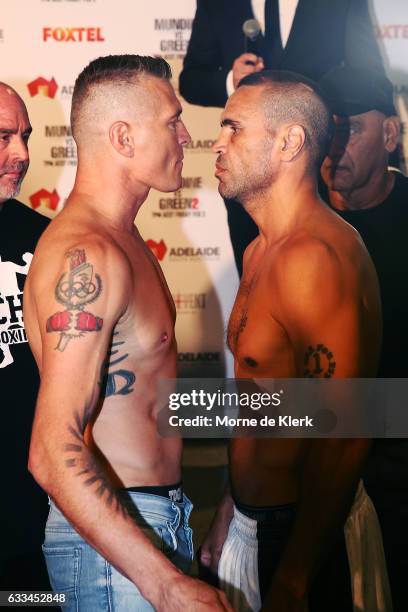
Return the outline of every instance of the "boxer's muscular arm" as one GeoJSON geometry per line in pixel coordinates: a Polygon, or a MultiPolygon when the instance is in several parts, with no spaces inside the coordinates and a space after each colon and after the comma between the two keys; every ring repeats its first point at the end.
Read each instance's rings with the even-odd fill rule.
{"type": "MultiPolygon", "coordinates": [[[[297,366],[294,376],[333,377],[341,378],[356,377],[360,375],[359,321],[357,300],[347,286],[348,280],[334,252],[322,243],[311,241],[298,245],[275,267],[279,275],[272,280],[275,297],[279,300],[281,319],[294,349],[297,366]]],[[[364,460],[370,447],[370,440],[348,439],[318,439],[310,441],[309,451],[305,459],[297,519],[263,609],[286,609],[285,604],[293,599],[299,602],[299,607],[293,606],[294,610],[302,610],[311,581],[334,540],[339,536],[352,503],[364,460]]]]}
{"type": "Polygon", "coordinates": [[[30,449],[30,469],[38,482],[54,500],[77,531],[96,549],[126,576],[136,584],[144,596],[159,610],[180,610],[194,604],[199,599],[216,596],[210,604],[217,609],[228,609],[217,605],[218,593],[210,592],[198,582],[184,576],[152,545],[130,518],[117,496],[113,485],[89,442],[89,429],[98,413],[100,371],[107,352],[113,328],[116,322],[127,310],[127,295],[131,295],[131,274],[124,257],[94,240],[87,244],[73,245],[68,252],[56,254],[60,261],[47,290],[36,293],[36,283],[34,278],[31,283],[42,340],[41,385],[37,404],[30,449]]]}

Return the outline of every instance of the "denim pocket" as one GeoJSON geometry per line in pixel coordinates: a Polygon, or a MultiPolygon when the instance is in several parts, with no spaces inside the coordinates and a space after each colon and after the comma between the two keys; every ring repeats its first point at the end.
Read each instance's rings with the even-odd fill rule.
{"type": "Polygon", "coordinates": [[[78,590],[78,584],[80,571],[81,557],[81,548],[43,545],[42,548],[45,558],[48,572],[53,590],[66,593],[76,594],[78,590]]]}

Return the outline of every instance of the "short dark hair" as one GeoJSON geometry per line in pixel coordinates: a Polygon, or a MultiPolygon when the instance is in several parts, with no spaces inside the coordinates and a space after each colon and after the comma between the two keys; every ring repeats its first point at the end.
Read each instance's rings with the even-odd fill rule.
{"type": "Polygon", "coordinates": [[[129,84],[135,81],[135,78],[142,76],[151,76],[169,80],[172,75],[170,66],[163,58],[128,54],[126,55],[111,55],[97,58],[88,64],[77,77],[74,88],[72,100],[71,115],[71,122],[72,130],[74,131],[78,121],[83,101],[89,94],[91,88],[95,85],[104,83],[125,84],[129,84]]]}
{"type": "Polygon", "coordinates": [[[263,86],[265,90],[265,115],[272,130],[279,125],[287,121],[296,121],[304,128],[306,137],[305,144],[309,151],[309,169],[319,169],[327,153],[333,133],[333,122],[331,109],[323,93],[315,82],[302,75],[290,71],[264,70],[245,76],[239,83],[238,87],[247,86],[263,86]],[[273,97],[268,94],[273,91],[275,95],[273,97]]]}

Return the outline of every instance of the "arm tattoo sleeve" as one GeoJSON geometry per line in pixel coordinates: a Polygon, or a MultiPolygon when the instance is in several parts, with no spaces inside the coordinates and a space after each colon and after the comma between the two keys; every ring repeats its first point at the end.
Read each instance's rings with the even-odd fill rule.
{"type": "Polygon", "coordinates": [[[304,377],[311,378],[331,378],[333,375],[336,368],[336,363],[332,352],[323,344],[318,344],[314,346],[309,345],[305,353],[304,360],[304,377]]]}
{"type": "Polygon", "coordinates": [[[102,282],[100,276],[94,272],[92,264],[86,261],[85,250],[76,249],[65,254],[69,262],[69,268],[60,278],[55,289],[56,300],[65,306],[65,310],[54,313],[46,322],[46,332],[59,332],[60,334],[56,350],[63,351],[71,339],[81,337],[86,333],[93,331],[100,331],[104,320],[85,310],[85,306],[97,300],[102,290],[102,282]]]}
{"type": "Polygon", "coordinates": [[[87,426],[92,421],[92,407],[86,404],[82,413],[75,413],[73,420],[68,426],[68,430],[72,440],[64,445],[65,464],[67,468],[75,470],[75,476],[81,479],[85,487],[92,487],[97,497],[105,502],[105,504],[126,518],[129,512],[120,500],[118,495],[108,478],[98,460],[86,446],[84,440],[84,433],[87,426]]]}

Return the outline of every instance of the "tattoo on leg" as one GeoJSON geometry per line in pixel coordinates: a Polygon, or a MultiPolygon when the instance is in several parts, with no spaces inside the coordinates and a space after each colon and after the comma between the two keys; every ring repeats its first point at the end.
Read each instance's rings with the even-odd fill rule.
{"type": "Polygon", "coordinates": [[[333,375],[336,367],[336,363],[333,359],[333,354],[327,347],[322,344],[319,344],[314,347],[309,345],[305,353],[304,360],[304,377],[313,378],[331,378],[333,375]]]}
{"type": "MultiPolygon", "coordinates": [[[[109,397],[113,395],[125,395],[130,394],[134,390],[132,386],[136,380],[136,376],[132,371],[123,369],[118,369],[112,372],[111,367],[120,363],[128,357],[128,353],[119,356],[114,359],[110,359],[120,351],[114,347],[117,347],[123,345],[125,341],[112,341],[111,347],[107,354],[107,358],[103,364],[101,370],[101,379],[99,383],[101,387],[101,392],[105,397],[109,397]]],[[[119,332],[114,332],[113,337],[117,336],[119,332]]]]}
{"type": "Polygon", "coordinates": [[[76,470],[75,475],[83,481],[84,486],[93,488],[98,498],[103,499],[106,505],[122,515],[125,519],[129,515],[127,510],[121,501],[98,460],[86,446],[84,440],[84,433],[87,426],[91,421],[93,412],[91,406],[87,403],[81,415],[78,411],[73,419],[73,423],[68,425],[68,430],[75,439],[81,441],[81,445],[76,442],[65,444],[63,450],[66,457],[65,464],[67,468],[76,470]]]}
{"type": "Polygon", "coordinates": [[[93,271],[93,266],[86,261],[85,251],[81,249],[76,249],[65,254],[70,261],[69,271],[64,273],[59,280],[55,289],[55,296],[58,301],[65,306],[66,310],[53,314],[47,321],[46,332],[60,332],[59,340],[55,350],[64,351],[69,341],[74,338],[80,338],[86,333],[93,331],[100,331],[103,324],[103,319],[91,313],[84,310],[85,306],[97,300],[102,290],[102,282],[100,276],[93,271]]]}

